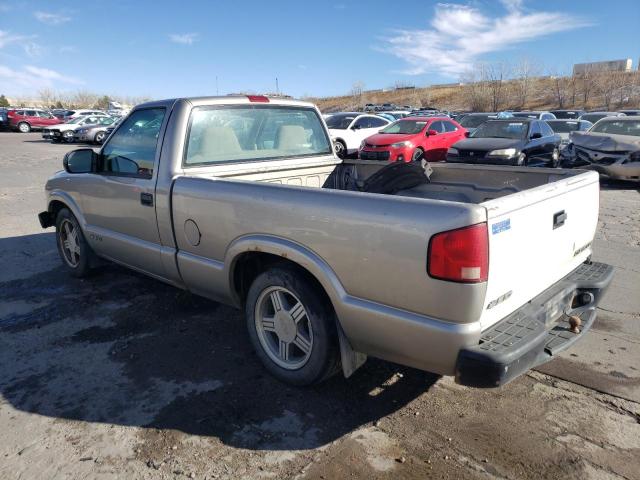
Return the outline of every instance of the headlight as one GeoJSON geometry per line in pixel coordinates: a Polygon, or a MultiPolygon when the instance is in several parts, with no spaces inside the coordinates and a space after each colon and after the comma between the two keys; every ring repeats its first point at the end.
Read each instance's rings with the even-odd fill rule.
{"type": "Polygon", "coordinates": [[[459,153],[458,149],[452,147],[448,149],[447,154],[450,155],[458,155],[459,153]]]}
{"type": "Polygon", "coordinates": [[[487,156],[501,156],[510,157],[516,155],[517,150],[514,148],[509,148],[505,149],[501,149],[490,151],[487,156]]]}
{"type": "Polygon", "coordinates": [[[408,141],[402,141],[404,142],[400,142],[392,144],[391,145],[392,149],[393,148],[412,147],[414,147],[413,146],[412,142],[408,141]]]}

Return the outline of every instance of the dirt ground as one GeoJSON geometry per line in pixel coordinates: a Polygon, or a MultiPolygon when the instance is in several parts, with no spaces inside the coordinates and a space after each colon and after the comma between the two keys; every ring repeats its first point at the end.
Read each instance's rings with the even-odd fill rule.
{"type": "Polygon", "coordinates": [[[341,479],[441,478],[448,479],[640,479],[640,192],[636,186],[609,182],[603,185],[599,228],[593,258],[616,265],[616,278],[602,304],[598,322],[586,338],[556,360],[498,390],[476,390],[458,386],[451,379],[372,359],[348,381],[338,376],[314,388],[291,388],[275,381],[262,368],[249,343],[241,313],[113,265],[104,265],[87,281],[68,277],[59,264],[52,230],[40,230],[35,214],[43,209],[43,181],[61,165],[62,154],[74,146],[45,144],[37,134],[0,133],[0,340],[0,479],[240,479],[341,479]]]}

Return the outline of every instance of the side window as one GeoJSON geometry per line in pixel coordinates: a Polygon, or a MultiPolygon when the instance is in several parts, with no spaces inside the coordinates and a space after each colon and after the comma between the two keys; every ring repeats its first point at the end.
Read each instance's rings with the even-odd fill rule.
{"type": "Polygon", "coordinates": [[[15,114],[19,116],[24,116],[24,111],[22,110],[18,110],[14,112],[16,113],[15,114]]]}
{"type": "Polygon", "coordinates": [[[445,128],[445,132],[447,132],[448,133],[457,131],[458,129],[453,123],[448,121],[445,121],[441,123],[443,123],[445,128]]]}
{"type": "Polygon", "coordinates": [[[543,137],[544,136],[552,136],[555,134],[554,133],[550,126],[545,122],[541,122],[541,128],[543,137]]]}
{"type": "Polygon", "coordinates": [[[353,126],[357,127],[361,129],[370,128],[370,117],[362,117],[356,121],[353,126]]]}
{"type": "Polygon", "coordinates": [[[371,118],[371,128],[375,128],[385,126],[389,123],[383,119],[381,118],[377,118],[373,117],[375,118],[371,118]]]}
{"type": "Polygon", "coordinates": [[[432,130],[434,130],[439,133],[443,133],[444,131],[443,121],[435,121],[431,123],[427,129],[427,131],[432,130]]]}
{"type": "Polygon", "coordinates": [[[533,136],[536,133],[542,133],[539,126],[538,122],[534,121],[532,121],[530,126],[529,137],[533,136]]]}
{"type": "Polygon", "coordinates": [[[152,178],[159,134],[165,114],[165,108],[140,109],[131,114],[114,133],[103,148],[98,167],[98,171],[107,174],[112,174],[148,178],[152,178]]]}
{"type": "Polygon", "coordinates": [[[36,112],[33,110],[28,110],[24,113],[28,116],[32,116],[30,117],[36,116],[36,112]]]}

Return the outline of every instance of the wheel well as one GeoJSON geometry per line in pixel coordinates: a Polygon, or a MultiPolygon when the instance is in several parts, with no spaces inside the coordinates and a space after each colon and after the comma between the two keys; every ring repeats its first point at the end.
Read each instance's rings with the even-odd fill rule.
{"type": "Polygon", "coordinates": [[[68,208],[67,205],[60,201],[56,200],[55,200],[51,202],[50,203],[48,209],[54,222],[57,216],[59,211],[64,208],[68,208]]]}
{"type": "Polygon", "coordinates": [[[249,288],[257,276],[269,269],[275,267],[284,267],[292,269],[304,276],[316,287],[318,291],[331,306],[331,301],[324,288],[314,275],[305,268],[293,261],[278,255],[271,254],[263,252],[247,252],[240,255],[235,262],[233,273],[233,288],[244,305],[249,288]]]}

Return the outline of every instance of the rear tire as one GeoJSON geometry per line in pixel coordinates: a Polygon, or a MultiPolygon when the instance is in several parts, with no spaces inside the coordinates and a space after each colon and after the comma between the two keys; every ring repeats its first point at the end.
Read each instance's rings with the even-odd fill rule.
{"type": "Polygon", "coordinates": [[[31,130],[31,126],[26,122],[19,122],[17,126],[19,132],[24,133],[29,133],[31,130]]]}
{"type": "Polygon", "coordinates": [[[91,264],[94,254],[90,247],[87,243],[79,223],[73,214],[66,208],[62,208],[58,213],[56,219],[56,241],[60,257],[65,268],[71,275],[79,278],[86,277],[89,273],[91,268],[91,264]]]}
{"type": "Polygon", "coordinates": [[[257,355],[267,370],[278,379],[288,384],[302,386],[318,383],[334,374],[339,368],[339,349],[335,315],[332,307],[324,295],[318,292],[318,287],[304,273],[292,268],[284,267],[275,267],[259,275],[251,285],[246,299],[245,312],[249,336],[257,355]]]}

